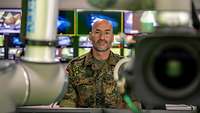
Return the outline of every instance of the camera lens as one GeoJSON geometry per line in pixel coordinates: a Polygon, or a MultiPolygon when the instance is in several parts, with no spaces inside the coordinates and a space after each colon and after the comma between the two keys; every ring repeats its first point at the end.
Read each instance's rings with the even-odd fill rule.
{"type": "Polygon", "coordinates": [[[173,90],[182,89],[186,88],[186,87],[191,85],[196,77],[197,77],[197,62],[190,52],[182,48],[175,47],[177,48],[167,48],[162,51],[156,58],[155,56],[155,61],[153,67],[153,71],[157,80],[162,86],[173,90]]]}
{"type": "Polygon", "coordinates": [[[151,52],[148,53],[150,57],[147,61],[144,66],[145,80],[147,84],[148,87],[156,94],[169,99],[181,99],[194,94],[198,87],[200,82],[198,67],[199,69],[199,56],[198,51],[196,51],[192,45],[183,42],[175,43],[172,41],[164,44],[158,48],[154,48],[151,52]]]}

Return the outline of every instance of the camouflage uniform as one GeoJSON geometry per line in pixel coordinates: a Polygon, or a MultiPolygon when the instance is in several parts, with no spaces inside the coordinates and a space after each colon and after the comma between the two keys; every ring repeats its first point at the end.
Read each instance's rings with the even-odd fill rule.
{"type": "Polygon", "coordinates": [[[82,56],[78,57],[71,61],[69,63],[67,67],[67,71],[69,74],[69,85],[67,93],[65,95],[64,99],[60,102],[60,106],[65,107],[84,107],[103,108],[120,108],[124,105],[122,97],[119,92],[113,77],[113,71],[116,64],[123,57],[118,55],[111,52],[109,57],[108,60],[104,61],[99,61],[94,58],[90,52],[82,56]]]}

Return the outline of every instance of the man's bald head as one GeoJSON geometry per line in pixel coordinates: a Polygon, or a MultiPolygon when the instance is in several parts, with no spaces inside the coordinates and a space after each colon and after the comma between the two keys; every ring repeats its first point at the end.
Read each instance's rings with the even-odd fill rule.
{"type": "Polygon", "coordinates": [[[112,24],[107,20],[103,19],[101,20],[99,20],[94,23],[92,27],[92,33],[98,26],[102,25],[101,26],[107,25],[105,26],[109,26],[108,27],[112,32],[113,30],[112,26],[113,28],[112,24]]]}

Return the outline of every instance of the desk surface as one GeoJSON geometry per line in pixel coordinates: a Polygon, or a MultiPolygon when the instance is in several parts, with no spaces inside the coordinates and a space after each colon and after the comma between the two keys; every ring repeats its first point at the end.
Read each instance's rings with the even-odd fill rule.
{"type": "MultiPolygon", "coordinates": [[[[132,112],[128,109],[117,109],[101,108],[64,108],[66,107],[60,108],[45,108],[37,107],[39,108],[35,107],[21,107],[16,109],[16,113],[134,113],[132,112]]],[[[172,110],[142,110],[142,113],[196,113],[196,111],[190,111],[176,110],[170,111],[172,110]]]]}

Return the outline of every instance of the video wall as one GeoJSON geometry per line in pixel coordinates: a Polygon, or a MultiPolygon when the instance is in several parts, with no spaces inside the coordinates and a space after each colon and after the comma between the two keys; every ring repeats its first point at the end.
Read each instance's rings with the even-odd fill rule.
{"type": "MultiPolygon", "coordinates": [[[[132,11],[110,10],[95,10],[77,9],[75,10],[59,10],[59,14],[57,20],[57,35],[56,40],[57,44],[56,49],[56,56],[63,61],[67,61],[73,58],[84,54],[90,51],[92,45],[88,37],[88,35],[91,30],[92,25],[97,21],[102,19],[106,19],[111,23],[113,27],[114,37],[114,41],[112,44],[112,52],[125,56],[130,56],[133,52],[129,47],[129,43],[134,40],[138,36],[143,33],[141,26],[141,19],[144,18],[144,11],[132,11]]],[[[21,22],[21,17],[22,13],[21,9],[15,8],[0,8],[0,59],[4,58],[8,59],[12,59],[15,57],[8,57],[14,55],[14,52],[19,49],[24,49],[25,45],[20,36],[21,22]]]]}

